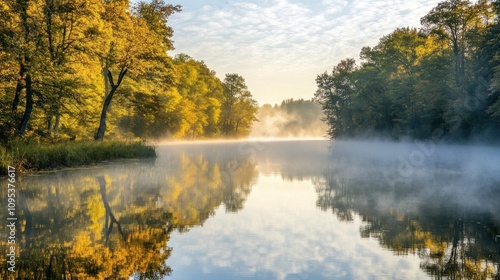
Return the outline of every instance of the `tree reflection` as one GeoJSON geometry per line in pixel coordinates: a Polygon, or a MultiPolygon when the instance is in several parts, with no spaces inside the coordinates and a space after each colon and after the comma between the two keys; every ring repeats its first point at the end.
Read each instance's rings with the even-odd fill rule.
{"type": "Polygon", "coordinates": [[[172,172],[166,179],[165,187],[160,190],[161,202],[174,216],[173,225],[181,231],[188,230],[191,226],[201,225],[212,215],[219,206],[223,204],[227,212],[235,212],[241,210],[258,175],[255,164],[249,156],[241,153],[236,145],[221,146],[217,147],[209,146],[197,146],[175,147],[175,150],[167,150],[175,154],[170,154],[170,158],[163,157],[165,164],[172,172]]]}
{"type": "Polygon", "coordinates": [[[377,239],[381,245],[399,255],[414,254],[421,258],[421,268],[436,279],[500,279],[500,243],[495,241],[495,236],[500,233],[500,222],[491,209],[500,209],[500,202],[496,198],[500,197],[498,182],[486,180],[477,190],[472,186],[462,187],[459,183],[462,177],[460,173],[447,174],[442,171],[419,170],[412,176],[394,186],[389,185],[382,172],[391,166],[378,162],[360,161],[343,153],[342,157],[331,160],[323,178],[314,181],[318,195],[317,206],[324,211],[331,211],[342,221],[352,221],[357,214],[364,222],[360,232],[362,237],[377,239]],[[480,205],[470,201],[481,201],[480,205]]]}
{"type": "MultiPolygon", "coordinates": [[[[172,150],[167,157],[156,162],[146,161],[127,161],[96,168],[73,170],[65,170],[21,178],[19,193],[17,241],[18,256],[15,273],[9,273],[4,260],[0,279],[125,279],[160,279],[173,273],[167,262],[172,250],[167,244],[172,230],[185,231],[194,226],[201,225],[224,203],[227,212],[241,210],[257,175],[255,164],[247,157],[228,149],[220,152],[172,150]]],[[[0,218],[6,219],[4,211],[0,211],[0,218]]],[[[3,231],[1,241],[8,240],[3,231]]],[[[2,260],[6,259],[6,252],[1,252],[2,260]]]]}
{"type": "Polygon", "coordinates": [[[99,189],[105,212],[104,234],[106,239],[105,244],[108,245],[109,239],[109,237],[113,229],[113,225],[116,224],[119,232],[123,239],[125,239],[125,236],[122,229],[120,222],[116,219],[110,206],[108,200],[106,196],[106,182],[103,176],[98,176],[97,179],[99,183],[99,189]]]}

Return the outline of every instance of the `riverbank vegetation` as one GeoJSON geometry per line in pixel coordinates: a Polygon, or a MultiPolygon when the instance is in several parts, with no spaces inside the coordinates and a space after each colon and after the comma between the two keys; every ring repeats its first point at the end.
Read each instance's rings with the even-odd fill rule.
{"type": "Polygon", "coordinates": [[[129,1],[73,0],[37,0],[23,1],[8,0],[0,2],[0,141],[2,166],[17,163],[27,169],[40,169],[93,163],[97,161],[124,157],[154,155],[154,148],[139,144],[119,143],[115,141],[172,138],[178,139],[240,137],[248,135],[258,107],[247,87],[243,77],[235,73],[227,74],[223,81],[203,62],[184,54],[171,57],[167,52],[173,49],[173,29],[167,25],[169,17],[181,11],[181,6],[167,4],[162,0],[143,1],[133,4],[129,1]],[[88,143],[95,140],[102,141],[106,138],[110,143],[88,143]]]}
{"type": "Polygon", "coordinates": [[[321,103],[326,116],[325,120],[329,127],[329,135],[333,138],[344,138],[373,135],[397,138],[406,137],[421,139],[447,139],[452,141],[500,139],[500,40],[499,1],[480,1],[476,3],[460,0],[448,0],[440,3],[421,19],[422,26],[418,29],[414,28],[399,28],[390,34],[382,37],[376,46],[362,48],[360,56],[362,63],[358,64],[353,58],[347,58],[334,67],[332,72],[319,75],[316,80],[318,88],[314,98],[321,103]]]}
{"type": "Polygon", "coordinates": [[[48,144],[47,143],[41,144],[36,142],[32,143],[21,141],[14,141],[5,146],[0,146],[0,175],[6,175],[9,165],[14,166],[22,171],[35,171],[48,169],[88,165],[94,164],[109,160],[136,158],[148,158],[156,156],[155,147],[141,142],[103,141],[105,142],[68,142],[48,144]]]}

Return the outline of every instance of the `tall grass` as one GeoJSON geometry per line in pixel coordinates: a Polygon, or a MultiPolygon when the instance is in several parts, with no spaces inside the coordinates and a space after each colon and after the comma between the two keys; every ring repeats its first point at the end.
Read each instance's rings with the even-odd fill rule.
{"type": "Polygon", "coordinates": [[[50,169],[62,167],[70,167],[94,164],[100,162],[107,160],[134,158],[156,157],[155,147],[139,142],[69,142],[52,144],[23,142],[17,141],[11,143],[5,147],[0,146],[0,175],[6,175],[8,165],[14,166],[21,171],[50,169]]]}

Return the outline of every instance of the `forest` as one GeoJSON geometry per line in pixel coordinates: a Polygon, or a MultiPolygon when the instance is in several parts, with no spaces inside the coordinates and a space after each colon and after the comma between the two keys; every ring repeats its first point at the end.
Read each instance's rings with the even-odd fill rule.
{"type": "Polygon", "coordinates": [[[174,30],[168,26],[168,19],[172,14],[181,12],[181,6],[168,4],[161,0],[139,2],[135,4],[121,0],[5,0],[0,3],[0,143],[5,144],[19,138],[35,142],[56,142],[72,140],[133,139],[150,139],[168,137],[185,139],[223,137],[239,137],[248,135],[258,107],[247,87],[243,77],[235,73],[227,74],[223,81],[203,62],[184,54],[171,57],[167,52],[174,49],[172,39],[174,30]]]}
{"type": "Polygon", "coordinates": [[[500,1],[481,0],[476,3],[462,0],[450,0],[441,2],[421,18],[421,28],[398,28],[388,35],[382,37],[375,47],[364,46],[360,53],[361,62],[357,63],[353,58],[347,58],[338,63],[330,73],[326,72],[317,76],[317,90],[315,94],[315,100],[321,103],[329,129],[328,133],[331,138],[379,137],[444,140],[451,141],[496,141],[500,135],[500,1]]]}

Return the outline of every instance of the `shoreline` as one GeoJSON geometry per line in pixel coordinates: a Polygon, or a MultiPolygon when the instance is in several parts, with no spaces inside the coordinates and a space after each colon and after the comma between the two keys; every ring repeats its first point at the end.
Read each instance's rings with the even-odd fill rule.
{"type": "Polygon", "coordinates": [[[28,173],[42,171],[48,171],[67,168],[90,166],[114,160],[128,159],[157,158],[156,146],[142,142],[112,141],[97,142],[91,141],[83,141],[81,142],[45,143],[15,142],[5,146],[0,146],[0,176],[6,176],[8,171],[8,166],[13,166],[22,173],[28,173]]]}

